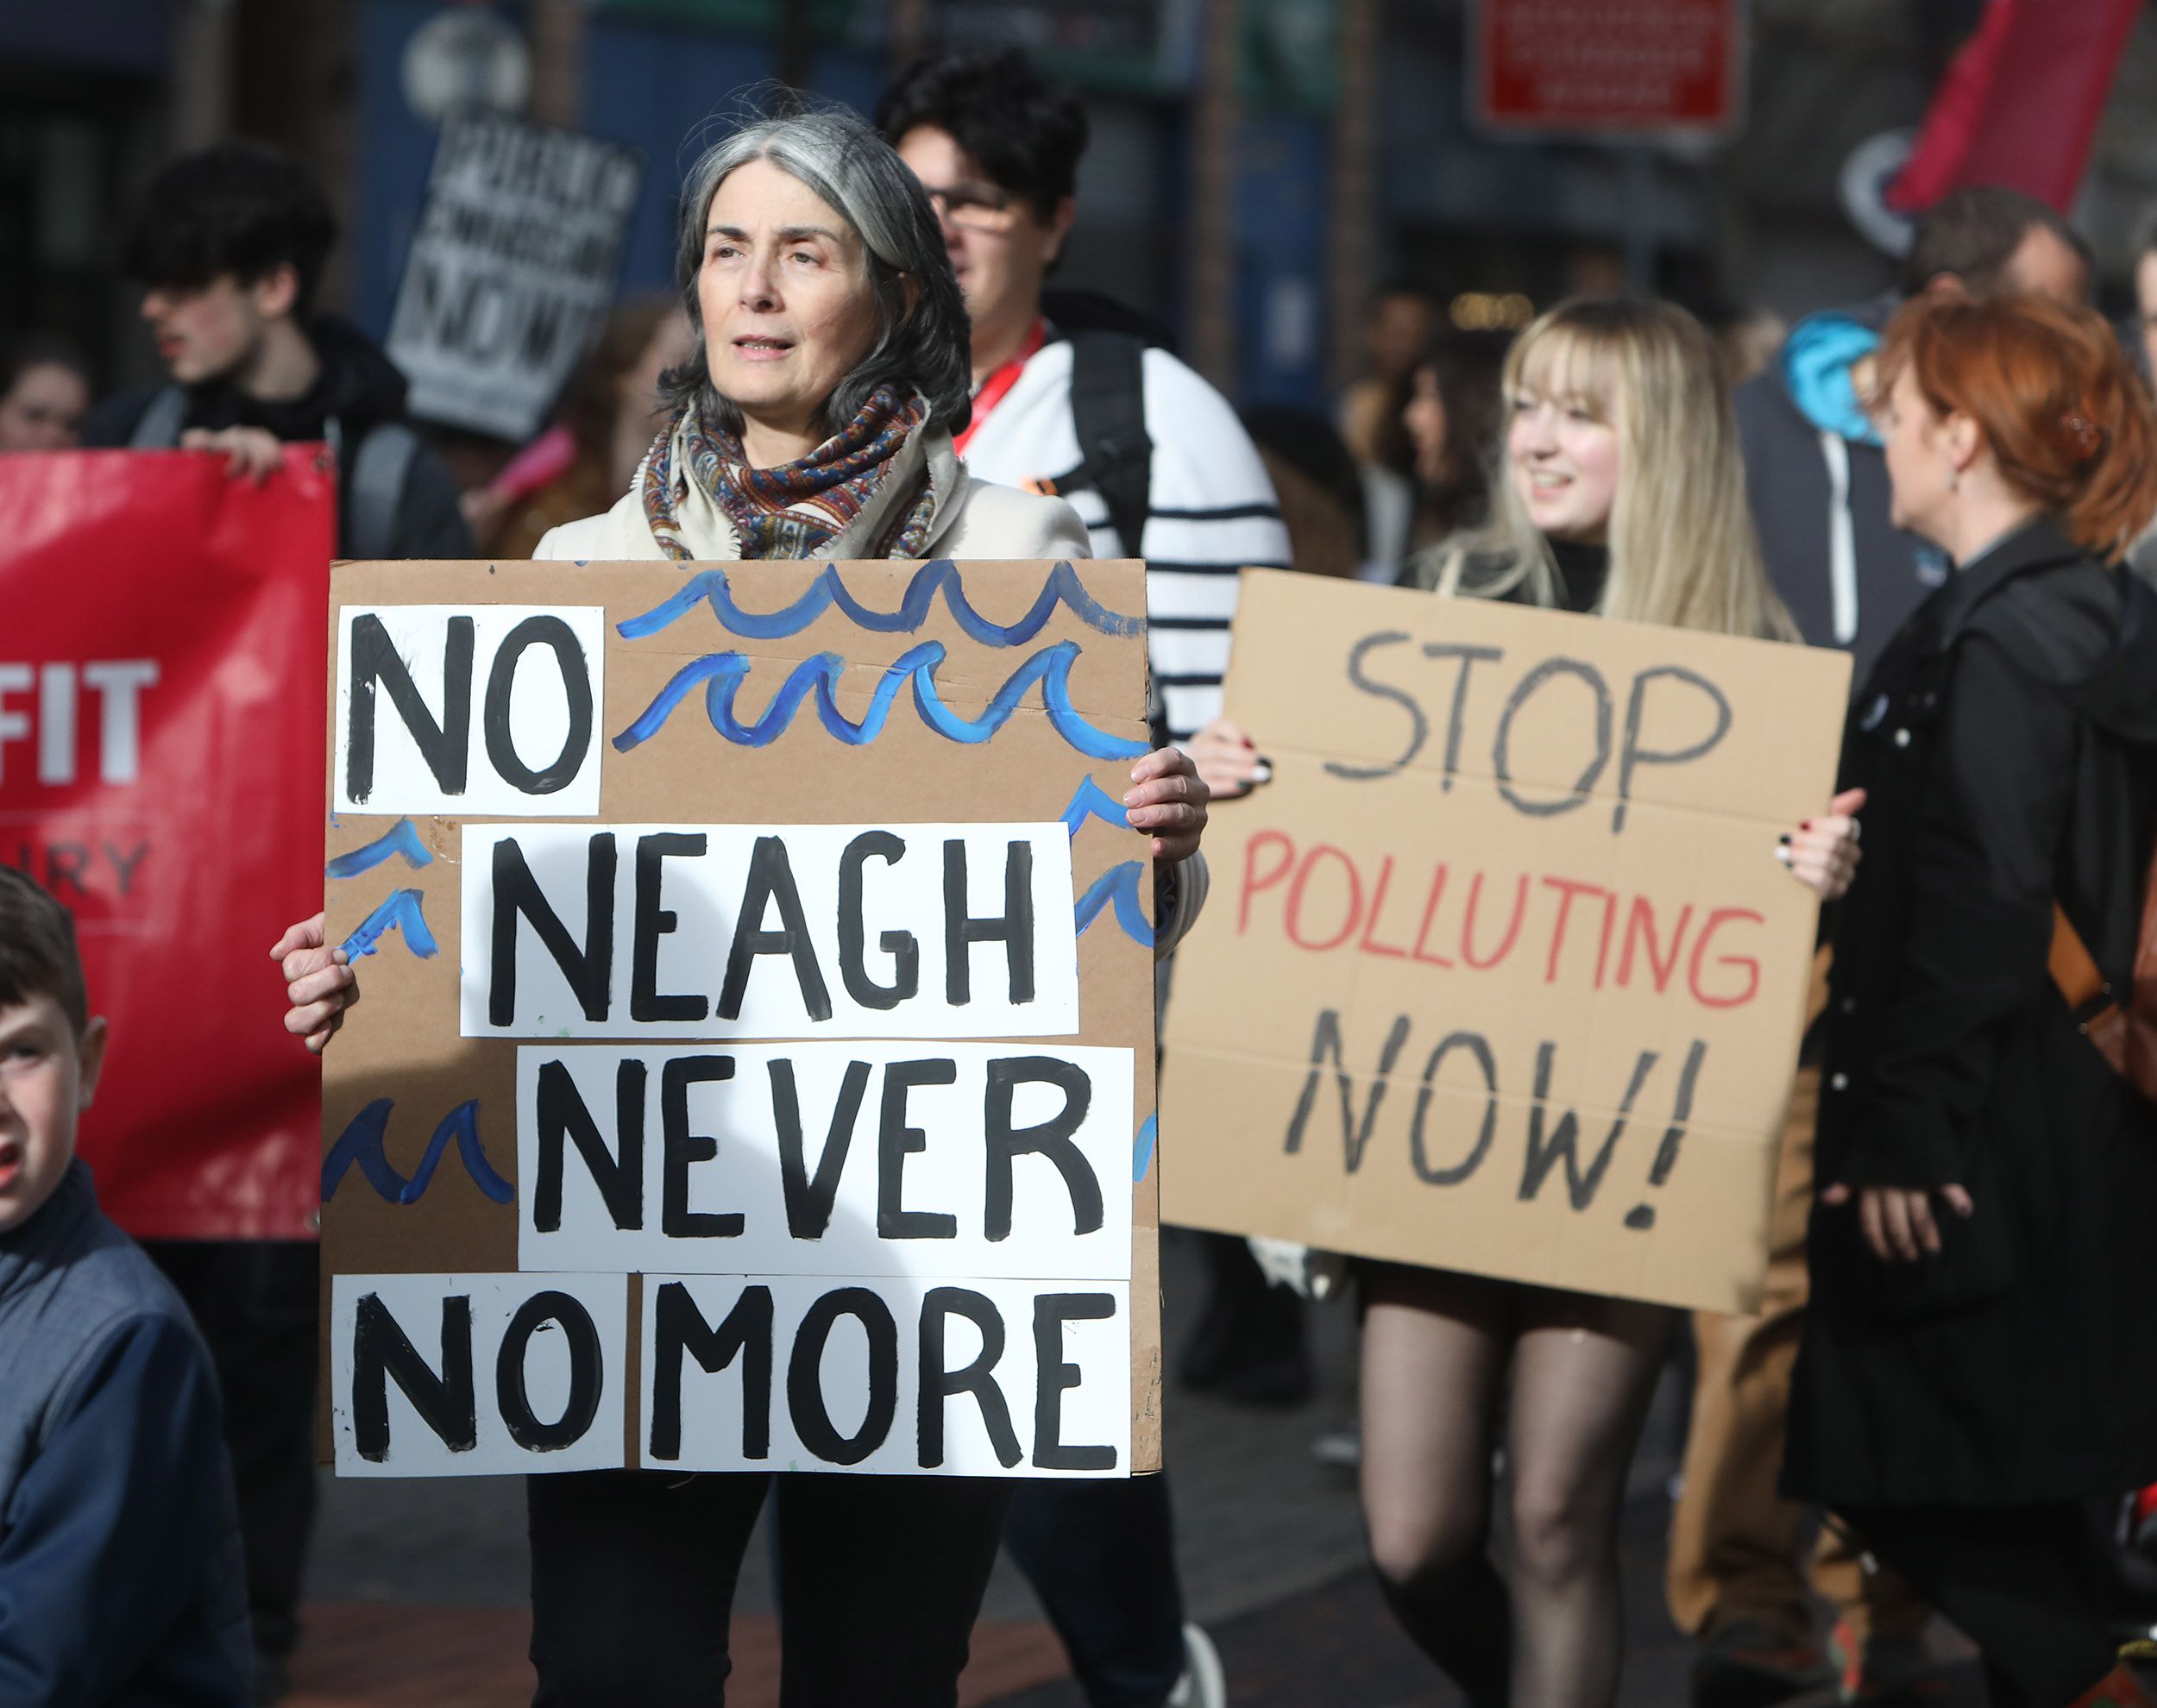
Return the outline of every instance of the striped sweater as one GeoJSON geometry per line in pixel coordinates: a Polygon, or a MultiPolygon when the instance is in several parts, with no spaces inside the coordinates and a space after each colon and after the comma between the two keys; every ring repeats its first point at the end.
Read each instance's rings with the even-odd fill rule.
{"type": "Polygon", "coordinates": [[[1096,558],[1141,556],[1146,560],[1151,662],[1172,738],[1183,740],[1218,713],[1241,567],[1288,567],[1290,545],[1273,489],[1257,452],[1226,400],[1192,370],[1167,351],[1148,348],[1143,357],[1145,424],[1153,445],[1150,513],[1137,552],[1117,537],[1100,494],[1091,489],[1066,490],[1061,482],[1081,462],[1070,405],[1072,346],[1060,340],[1045,344],[974,434],[965,455],[972,474],[1012,487],[1051,480],[1088,527],[1096,558]]]}

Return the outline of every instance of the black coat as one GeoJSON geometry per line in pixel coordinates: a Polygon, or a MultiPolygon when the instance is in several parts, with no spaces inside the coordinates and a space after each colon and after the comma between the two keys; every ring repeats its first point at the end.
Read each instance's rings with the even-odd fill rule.
{"type": "Polygon", "coordinates": [[[1967,1223],[1940,1209],[1944,1253],[1914,1265],[1879,1263],[1861,1242],[1855,1207],[1814,1206],[1810,1232],[1814,1300],[1795,1373],[1785,1483],[1789,1492],[1834,1504],[2027,1502],[2118,1491],[2157,1479],[2157,1111],[2118,1079],[2076,1027],[2047,970],[2057,898],[2116,989],[2127,989],[2157,797],[2157,597],[2138,578],[2105,568],[2041,521],[1982,555],[1926,601],[1888,648],[1853,706],[1843,784],[1867,788],[1863,865],[1838,917],[1816,1159],[1817,1182],[1967,1188],[1977,1207],[1967,1223]]]}

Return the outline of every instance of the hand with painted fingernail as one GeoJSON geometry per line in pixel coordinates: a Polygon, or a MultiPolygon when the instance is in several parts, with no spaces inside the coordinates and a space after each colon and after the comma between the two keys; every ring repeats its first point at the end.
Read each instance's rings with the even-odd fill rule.
{"type": "Polygon", "coordinates": [[[1824,901],[1837,901],[1848,890],[1861,857],[1858,813],[1866,801],[1864,789],[1852,789],[1835,796],[1827,814],[1803,821],[1796,829],[1780,837],[1775,855],[1797,879],[1814,889],[1824,901]]]}
{"type": "Polygon", "coordinates": [[[1246,794],[1255,786],[1270,780],[1270,768],[1247,732],[1231,720],[1222,716],[1207,724],[1188,744],[1188,750],[1213,800],[1226,800],[1246,794]]]}

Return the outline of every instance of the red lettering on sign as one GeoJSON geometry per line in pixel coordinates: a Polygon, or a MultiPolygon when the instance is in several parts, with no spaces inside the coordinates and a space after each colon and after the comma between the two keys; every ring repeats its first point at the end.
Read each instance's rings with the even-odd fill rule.
{"type": "Polygon", "coordinates": [[[1733,995],[1712,996],[1701,989],[1701,964],[1718,930],[1726,920],[1748,920],[1757,924],[1765,924],[1763,914],[1749,909],[1724,908],[1713,911],[1695,943],[1689,964],[1688,981],[1692,994],[1703,1006],[1720,1008],[1739,1007],[1752,1000],[1757,994],[1760,984],[1760,964],[1752,957],[1725,955],[1718,958],[1718,965],[1742,967],[1747,975],[1744,990],[1733,995]]]}
{"type": "Polygon", "coordinates": [[[1393,958],[1406,958],[1407,951],[1405,948],[1373,942],[1373,936],[1381,915],[1394,864],[1394,857],[1388,855],[1384,857],[1375,891],[1359,947],[1362,952],[1393,958]]]}
{"type": "Polygon", "coordinates": [[[1556,891],[1559,895],[1558,913],[1551,937],[1546,964],[1545,983],[1556,983],[1573,899],[1579,895],[1592,895],[1607,897],[1610,893],[1601,886],[1553,876],[1544,876],[1540,881],[1543,885],[1556,891]]]}
{"type": "Polygon", "coordinates": [[[1475,948],[1475,926],[1485,874],[1479,870],[1473,879],[1461,937],[1461,952],[1468,967],[1485,970],[1501,963],[1511,951],[1519,935],[1526,905],[1531,879],[1525,874],[1519,878],[1512,914],[1503,939],[1494,954],[1487,959],[1478,958],[1475,948]]]}
{"type": "Polygon", "coordinates": [[[1286,907],[1286,928],[1290,939],[1302,948],[1324,951],[1336,947],[1354,933],[1362,912],[1362,885],[1353,859],[1344,851],[1330,845],[1314,845],[1299,866],[1290,889],[1286,907]],[[1339,932],[1326,940],[1317,942],[1305,939],[1301,928],[1302,903],[1306,883],[1321,857],[1330,857],[1338,861],[1348,877],[1349,888],[1348,909],[1339,932]]]}
{"type": "Polygon", "coordinates": [[[1418,962],[1450,969],[1455,964],[1441,955],[1424,953],[1428,944],[1431,928],[1443,895],[1449,871],[1447,863],[1440,863],[1436,866],[1426,906],[1412,958],[1418,962]]]}
{"type": "Polygon", "coordinates": [[[1676,968],[1693,910],[1691,904],[1684,905],[1670,941],[1667,958],[1658,955],[1654,905],[1648,896],[1636,895],[1628,918],[1616,981],[1620,988],[1628,987],[1632,980],[1635,947],[1644,940],[1657,994],[1663,994],[1676,968]]]}
{"type": "Polygon", "coordinates": [[[1260,890],[1272,887],[1284,879],[1294,861],[1294,845],[1286,833],[1270,830],[1259,832],[1246,845],[1243,883],[1239,914],[1238,932],[1242,935],[1248,928],[1252,897],[1260,890]],[[1280,863],[1261,879],[1255,876],[1259,850],[1267,845],[1277,845],[1281,851],[1280,863]]]}

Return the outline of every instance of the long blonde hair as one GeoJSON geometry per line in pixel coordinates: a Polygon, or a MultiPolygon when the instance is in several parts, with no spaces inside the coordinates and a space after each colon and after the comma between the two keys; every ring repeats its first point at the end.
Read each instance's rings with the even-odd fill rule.
{"type": "MultiPolygon", "coordinates": [[[[1750,637],[1796,640],[1797,630],[1768,581],[1745,493],[1745,475],[1722,358],[1713,339],[1692,316],[1672,304],[1624,298],[1575,298],[1554,306],[1525,330],[1508,353],[1503,379],[1507,422],[1523,390],[1588,410],[1616,429],[1620,455],[1609,530],[1609,567],[1598,612],[1621,619],[1750,637]]],[[[1522,596],[1546,607],[1561,603],[1559,572],[1549,542],[1531,521],[1507,468],[1501,438],[1488,524],[1437,544],[1418,567],[1418,579],[1443,595],[1522,596]]]]}

